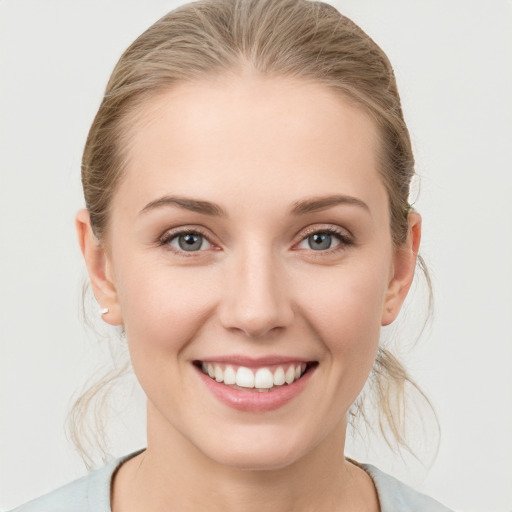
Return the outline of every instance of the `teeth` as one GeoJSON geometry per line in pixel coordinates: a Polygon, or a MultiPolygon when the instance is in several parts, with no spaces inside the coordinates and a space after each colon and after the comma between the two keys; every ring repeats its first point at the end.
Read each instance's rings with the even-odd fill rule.
{"type": "Polygon", "coordinates": [[[262,368],[257,370],[254,381],[254,386],[257,388],[262,388],[267,389],[273,387],[274,383],[273,375],[269,369],[265,368],[262,368]]]}
{"type": "Polygon", "coordinates": [[[306,369],[306,364],[304,363],[289,366],[286,370],[281,366],[277,367],[273,372],[268,368],[260,368],[254,371],[246,367],[239,367],[235,370],[232,365],[227,365],[224,369],[218,364],[206,363],[202,363],[201,368],[203,372],[220,383],[221,382],[228,385],[235,385],[245,388],[255,388],[259,391],[265,391],[277,386],[281,386],[285,384],[290,384],[299,379],[304,373],[306,369]]]}
{"type": "Polygon", "coordinates": [[[253,388],[254,386],[255,377],[253,373],[250,369],[243,367],[239,367],[236,374],[236,385],[242,387],[253,388]]]}
{"type": "Polygon", "coordinates": [[[236,384],[236,373],[232,367],[228,365],[224,371],[224,378],[223,382],[226,384],[231,385],[236,384]]]}
{"type": "Polygon", "coordinates": [[[285,382],[285,373],[283,368],[279,367],[274,373],[273,379],[274,381],[274,385],[278,385],[279,386],[284,384],[285,382]]]}

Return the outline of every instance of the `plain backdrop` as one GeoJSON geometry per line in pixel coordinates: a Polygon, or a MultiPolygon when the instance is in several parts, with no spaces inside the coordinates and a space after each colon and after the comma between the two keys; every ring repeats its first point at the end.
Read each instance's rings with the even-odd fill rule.
{"type": "MultiPolygon", "coordinates": [[[[414,143],[421,184],[416,206],[424,217],[423,252],[433,276],[436,298],[434,317],[418,345],[405,340],[404,359],[435,405],[443,431],[437,458],[423,465],[411,457],[393,457],[377,439],[369,449],[364,439],[349,445],[346,452],[390,472],[459,511],[511,512],[512,508],[512,109],[512,2],[508,0],[342,0],[332,3],[364,28],[386,51],[395,68],[406,117],[414,143]]],[[[73,216],[82,203],[79,174],[81,150],[112,68],[125,47],[148,26],[179,3],[171,0],[58,0],[4,0],[0,2],[0,416],[0,509],[9,509],[84,474],[86,470],[64,433],[64,421],[74,395],[96,368],[109,360],[101,341],[85,331],[79,312],[84,269],[75,239],[73,216]]],[[[145,446],[143,396],[134,392],[124,415],[113,422],[115,457],[145,446]]]]}

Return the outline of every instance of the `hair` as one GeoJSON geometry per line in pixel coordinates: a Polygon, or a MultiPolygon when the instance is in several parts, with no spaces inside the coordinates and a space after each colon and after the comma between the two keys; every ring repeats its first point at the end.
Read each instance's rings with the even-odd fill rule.
{"type": "MultiPolygon", "coordinates": [[[[330,5],[322,2],[301,0],[201,0],[180,6],[160,19],[135,40],[121,56],[109,80],[104,97],[88,134],[82,161],[82,181],[86,205],[89,212],[94,233],[101,242],[108,233],[112,197],[122,179],[127,160],[131,130],[136,123],[138,116],[150,99],[180,83],[198,81],[217,75],[242,72],[249,67],[265,78],[289,78],[322,84],[362,110],[375,121],[380,139],[378,159],[380,173],[389,198],[390,230],[394,245],[398,250],[407,239],[410,189],[414,171],[414,157],[392,66],[384,52],[361,28],[330,5]]],[[[388,441],[389,432],[398,445],[406,446],[403,423],[406,386],[412,386],[428,401],[398,360],[388,349],[380,346],[370,380],[378,411],[380,427],[388,441]]],[[[75,405],[72,417],[75,421],[84,416],[89,403],[100,388],[96,384],[75,405]]],[[[349,416],[366,418],[363,401],[358,399],[349,416]]],[[[426,276],[431,299],[431,285],[423,260],[419,257],[418,263],[426,276]]]]}

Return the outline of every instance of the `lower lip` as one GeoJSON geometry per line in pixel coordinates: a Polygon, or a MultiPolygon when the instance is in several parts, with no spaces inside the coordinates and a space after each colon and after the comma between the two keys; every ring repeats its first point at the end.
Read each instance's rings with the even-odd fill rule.
{"type": "Polygon", "coordinates": [[[291,384],[283,386],[273,391],[263,392],[234,389],[215,380],[204,374],[200,369],[196,368],[200,378],[217,399],[234,409],[251,412],[263,412],[275,410],[283,406],[300,394],[307,384],[317,366],[311,368],[299,379],[291,384]]]}

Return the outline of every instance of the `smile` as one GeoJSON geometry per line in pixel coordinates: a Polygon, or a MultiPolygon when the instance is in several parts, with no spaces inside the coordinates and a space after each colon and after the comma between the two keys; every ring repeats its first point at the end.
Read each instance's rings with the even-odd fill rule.
{"type": "Polygon", "coordinates": [[[227,364],[207,362],[200,362],[201,371],[217,382],[230,386],[236,389],[252,390],[262,392],[274,391],[285,385],[289,385],[298,380],[302,377],[308,368],[308,364],[303,362],[289,363],[282,365],[274,365],[256,368],[252,368],[227,364]]]}
{"type": "Polygon", "coordinates": [[[233,409],[246,412],[259,413],[267,412],[281,408],[300,395],[311,379],[319,365],[318,361],[293,360],[288,358],[266,358],[258,360],[237,356],[232,356],[216,360],[194,360],[193,364],[200,380],[204,385],[219,401],[233,409]]]}

